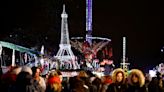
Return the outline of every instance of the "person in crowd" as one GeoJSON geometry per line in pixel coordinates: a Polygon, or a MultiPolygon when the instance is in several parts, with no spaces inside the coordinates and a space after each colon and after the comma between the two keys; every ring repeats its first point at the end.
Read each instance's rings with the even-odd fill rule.
{"type": "Polygon", "coordinates": [[[41,72],[39,68],[37,67],[32,67],[32,70],[33,74],[32,75],[34,82],[38,82],[41,87],[45,90],[46,90],[46,84],[44,78],[43,79],[40,75],[41,72]]]}
{"type": "Polygon", "coordinates": [[[144,75],[142,71],[137,69],[133,69],[129,72],[131,73],[128,75],[128,88],[126,92],[147,92],[145,85],[145,79],[144,75]]]}
{"type": "Polygon", "coordinates": [[[16,67],[11,67],[9,71],[6,73],[2,75],[1,80],[1,87],[0,85],[1,89],[2,91],[3,89],[3,92],[7,91],[7,90],[11,88],[9,87],[11,87],[15,84],[17,76],[21,70],[21,67],[20,67],[14,66],[16,67]]]}
{"type": "Polygon", "coordinates": [[[164,85],[162,84],[164,84],[162,79],[162,77],[159,81],[160,92],[164,92],[164,85]]]}
{"type": "Polygon", "coordinates": [[[97,77],[93,80],[92,84],[92,88],[93,86],[95,90],[93,91],[96,92],[101,92],[102,84],[101,79],[97,77]]]}
{"type": "Polygon", "coordinates": [[[56,71],[62,83],[63,77],[61,71],[57,70],[56,71]]]}
{"type": "Polygon", "coordinates": [[[106,92],[106,91],[108,87],[112,82],[112,77],[109,75],[102,77],[102,85],[101,92],[106,92]]]}
{"type": "Polygon", "coordinates": [[[80,71],[78,75],[78,77],[88,77],[88,74],[84,71],[80,71]]]}
{"type": "Polygon", "coordinates": [[[45,92],[61,92],[62,90],[62,86],[60,77],[57,75],[53,75],[49,76],[47,83],[47,87],[45,92]]]}
{"type": "Polygon", "coordinates": [[[77,77],[78,78],[83,81],[84,81],[85,85],[86,88],[91,92],[95,92],[96,89],[95,88],[92,84],[88,75],[85,71],[80,71],[77,77]]]}
{"type": "Polygon", "coordinates": [[[69,90],[69,77],[63,77],[62,72],[60,70],[56,70],[56,72],[59,77],[62,84],[62,92],[69,92],[70,88],[69,90]]]}
{"type": "Polygon", "coordinates": [[[164,88],[162,78],[160,74],[161,73],[157,73],[157,77],[153,77],[151,81],[148,86],[148,88],[149,92],[164,92],[164,88]]]}
{"type": "Polygon", "coordinates": [[[48,75],[50,76],[48,77],[58,76],[58,74],[56,70],[54,69],[50,71],[49,71],[48,75]]]}
{"type": "Polygon", "coordinates": [[[149,90],[148,87],[150,83],[151,79],[151,78],[150,74],[146,73],[145,76],[145,85],[147,92],[149,90]]]}
{"type": "Polygon", "coordinates": [[[31,81],[32,80],[32,76],[27,72],[22,72],[18,74],[15,86],[8,92],[33,92],[37,91],[31,81]]]}
{"type": "Polygon", "coordinates": [[[69,92],[70,91],[69,78],[70,77],[63,77],[62,84],[62,92],[69,92]]]}
{"type": "Polygon", "coordinates": [[[80,71],[78,75],[76,76],[70,77],[69,80],[69,92],[94,92],[92,88],[93,88],[87,74],[85,71],[80,71]]]}
{"type": "MultiPolygon", "coordinates": [[[[14,85],[7,91],[10,92],[44,92],[44,90],[40,87],[42,86],[36,85],[35,84],[32,77],[32,72],[31,68],[27,67],[28,66],[23,66],[21,69],[20,73],[17,75],[16,81],[14,85]]],[[[19,71],[18,69],[17,71],[19,71]]]]}
{"type": "Polygon", "coordinates": [[[126,81],[126,76],[124,70],[120,68],[115,69],[112,73],[112,84],[109,85],[107,91],[105,92],[126,92],[127,86],[125,82],[126,82],[125,79],[126,81]]]}
{"type": "Polygon", "coordinates": [[[73,83],[70,91],[71,92],[92,92],[90,91],[89,90],[89,86],[85,84],[85,80],[84,82],[83,80],[78,78],[79,77],[74,77],[73,81],[74,79],[74,81],[71,82],[73,83]]]}

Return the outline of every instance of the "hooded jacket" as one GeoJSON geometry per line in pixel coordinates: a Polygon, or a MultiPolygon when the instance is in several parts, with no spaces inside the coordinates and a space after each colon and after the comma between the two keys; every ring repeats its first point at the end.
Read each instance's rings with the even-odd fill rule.
{"type": "Polygon", "coordinates": [[[126,92],[127,86],[125,82],[126,82],[126,75],[123,69],[119,68],[115,69],[112,73],[112,84],[109,85],[108,88],[106,92],[126,92]],[[116,79],[118,78],[116,78],[118,73],[122,73],[123,75],[122,83],[121,81],[119,84],[119,81],[118,83],[116,79]]]}
{"type": "Polygon", "coordinates": [[[126,92],[147,92],[145,85],[145,78],[143,72],[137,69],[133,69],[129,72],[131,73],[128,75],[128,85],[129,83],[128,87],[128,91],[126,92]],[[139,80],[137,81],[140,81],[136,84],[132,82],[132,76],[135,75],[137,76],[139,80]]]}
{"type": "Polygon", "coordinates": [[[119,72],[121,72],[123,75],[123,79],[122,83],[125,83],[126,79],[126,75],[123,69],[119,68],[115,69],[112,73],[112,82],[115,83],[117,82],[116,77],[119,72]]]}

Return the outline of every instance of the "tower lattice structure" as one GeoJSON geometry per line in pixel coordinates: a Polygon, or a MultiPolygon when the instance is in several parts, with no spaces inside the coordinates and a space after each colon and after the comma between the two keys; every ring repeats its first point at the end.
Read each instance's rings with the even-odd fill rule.
{"type": "Polygon", "coordinates": [[[71,48],[70,42],[69,39],[68,25],[67,20],[68,16],[65,10],[65,5],[63,5],[63,11],[61,15],[62,20],[61,25],[61,38],[59,46],[60,47],[55,57],[56,58],[59,60],[60,64],[60,68],[63,67],[67,69],[79,69],[79,66],[76,60],[75,61],[75,56],[72,51],[71,48]]]}

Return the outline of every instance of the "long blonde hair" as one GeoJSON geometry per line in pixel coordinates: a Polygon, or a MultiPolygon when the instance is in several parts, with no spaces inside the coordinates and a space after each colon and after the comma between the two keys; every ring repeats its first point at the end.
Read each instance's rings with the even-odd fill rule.
{"type": "Polygon", "coordinates": [[[50,88],[54,90],[54,92],[61,92],[62,89],[62,85],[58,83],[52,83],[54,84],[50,84],[50,88]]]}
{"type": "Polygon", "coordinates": [[[59,76],[55,75],[57,76],[50,76],[48,79],[48,84],[51,90],[53,90],[55,92],[61,92],[62,88],[61,80],[60,80],[59,76]]]}

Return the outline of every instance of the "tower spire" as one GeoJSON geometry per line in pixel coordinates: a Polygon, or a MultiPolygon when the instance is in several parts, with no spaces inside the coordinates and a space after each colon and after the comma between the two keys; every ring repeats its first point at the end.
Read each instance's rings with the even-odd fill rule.
{"type": "Polygon", "coordinates": [[[123,56],[121,66],[124,70],[128,70],[128,65],[130,65],[130,63],[125,62],[127,61],[126,58],[126,37],[123,37],[123,56]]]}
{"type": "Polygon", "coordinates": [[[63,4],[63,13],[65,13],[65,4],[63,4]]]}

